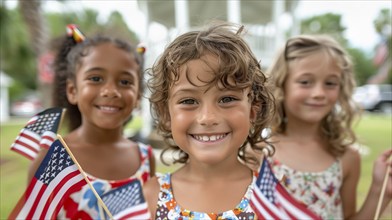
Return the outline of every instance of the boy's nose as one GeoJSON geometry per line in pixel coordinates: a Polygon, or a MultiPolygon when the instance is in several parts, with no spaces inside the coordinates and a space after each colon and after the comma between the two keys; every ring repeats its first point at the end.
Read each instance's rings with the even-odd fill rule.
{"type": "Polygon", "coordinates": [[[200,110],[200,111],[198,115],[198,123],[204,126],[210,126],[217,125],[218,123],[218,113],[217,113],[215,108],[211,106],[204,105],[200,110]]]}

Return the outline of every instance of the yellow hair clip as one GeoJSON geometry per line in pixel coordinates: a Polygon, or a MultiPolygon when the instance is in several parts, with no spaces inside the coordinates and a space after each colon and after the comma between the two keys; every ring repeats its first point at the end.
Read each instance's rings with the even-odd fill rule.
{"type": "Polygon", "coordinates": [[[67,32],[68,36],[72,36],[76,43],[79,43],[85,40],[85,36],[82,33],[77,27],[75,24],[68,24],[67,27],[67,32]]]}

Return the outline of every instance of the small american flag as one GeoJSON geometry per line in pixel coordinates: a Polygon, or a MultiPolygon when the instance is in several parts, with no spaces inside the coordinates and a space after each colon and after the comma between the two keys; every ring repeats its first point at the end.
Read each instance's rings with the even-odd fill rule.
{"type": "Polygon", "coordinates": [[[29,120],[25,127],[22,129],[14,142],[11,146],[11,150],[17,152],[33,161],[41,147],[47,150],[56,138],[56,134],[59,127],[63,110],[62,108],[50,108],[37,114],[29,120]]]}
{"type": "Polygon", "coordinates": [[[101,196],[103,201],[112,215],[114,219],[118,220],[127,219],[150,219],[151,217],[149,212],[148,207],[143,195],[140,180],[134,178],[134,180],[107,193],[101,196]]]}
{"type": "Polygon", "coordinates": [[[83,176],[74,162],[60,141],[56,140],[50,148],[24,193],[11,213],[8,219],[56,219],[58,213],[66,197],[73,192],[80,190],[81,187],[86,184],[83,176]]]}
{"type": "Polygon", "coordinates": [[[316,215],[307,208],[304,204],[294,199],[284,188],[276,178],[273,173],[267,159],[264,159],[261,167],[259,175],[256,181],[256,184],[250,203],[252,207],[259,219],[322,219],[316,215]]]}

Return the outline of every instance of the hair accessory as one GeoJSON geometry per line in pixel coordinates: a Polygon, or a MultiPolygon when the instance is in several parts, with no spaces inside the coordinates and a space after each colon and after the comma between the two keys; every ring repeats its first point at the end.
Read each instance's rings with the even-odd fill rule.
{"type": "Polygon", "coordinates": [[[136,52],[142,55],[146,52],[146,45],[145,47],[144,43],[139,43],[137,46],[136,50],[138,51],[136,52]]]}
{"type": "Polygon", "coordinates": [[[263,139],[266,139],[270,137],[272,132],[271,129],[272,128],[266,127],[268,128],[264,128],[261,133],[262,134],[260,134],[263,139]]]}
{"type": "Polygon", "coordinates": [[[76,43],[79,43],[85,40],[85,37],[82,33],[77,27],[75,24],[68,24],[67,27],[67,35],[71,37],[75,40],[76,43]]]}

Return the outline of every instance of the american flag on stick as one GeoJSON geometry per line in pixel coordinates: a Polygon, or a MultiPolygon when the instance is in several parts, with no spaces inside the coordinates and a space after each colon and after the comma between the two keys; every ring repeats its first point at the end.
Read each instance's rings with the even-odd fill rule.
{"type": "Polygon", "coordinates": [[[15,207],[11,213],[8,219],[56,219],[59,211],[66,197],[70,194],[79,190],[82,186],[86,184],[84,177],[60,141],[56,140],[50,148],[44,159],[40,165],[33,178],[15,207]]]}
{"type": "MultiPolygon", "coordinates": [[[[78,192],[87,183],[97,199],[98,205],[105,210],[104,219],[151,219],[150,214],[148,211],[147,204],[142,193],[141,182],[137,179],[132,180],[122,185],[117,188],[102,195],[102,198],[98,195],[87,176],[82,169],[60,135],[57,135],[58,139],[53,143],[23,195],[11,213],[8,219],[57,219],[58,214],[66,199],[73,193],[78,192]]],[[[100,218],[100,216],[96,216],[92,218],[100,218]]]]}
{"type": "Polygon", "coordinates": [[[293,198],[280,183],[276,178],[273,173],[269,163],[265,157],[261,166],[259,175],[256,181],[255,187],[250,203],[258,218],[259,219],[287,219],[285,220],[294,219],[321,219],[321,218],[309,210],[308,210],[306,206],[293,198]]]}
{"type": "Polygon", "coordinates": [[[144,198],[142,191],[142,187],[139,179],[134,179],[128,183],[121,186],[107,193],[102,195],[102,199],[112,214],[114,219],[118,220],[133,219],[151,219],[147,204],[144,198]]]}
{"type": "Polygon", "coordinates": [[[14,142],[11,146],[11,150],[12,150],[32,160],[36,157],[41,147],[42,148],[48,149],[54,141],[59,127],[61,123],[64,110],[56,107],[47,109],[39,113],[32,117],[21,131],[14,142]]]}

